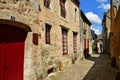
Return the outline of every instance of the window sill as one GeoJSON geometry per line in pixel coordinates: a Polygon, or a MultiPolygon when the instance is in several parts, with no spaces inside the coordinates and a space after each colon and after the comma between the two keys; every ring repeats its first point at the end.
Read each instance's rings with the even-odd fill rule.
{"type": "Polygon", "coordinates": [[[51,10],[51,9],[45,6],[44,6],[47,10],[51,10]]]}
{"type": "Polygon", "coordinates": [[[60,16],[60,19],[68,23],[67,18],[62,18],[64,17],[60,16]]]}
{"type": "Polygon", "coordinates": [[[45,47],[49,47],[53,46],[53,44],[45,44],[45,47]]]}
{"type": "Polygon", "coordinates": [[[71,57],[69,53],[64,55],[62,53],[62,58],[64,59],[68,58],[72,58],[71,57]]]}

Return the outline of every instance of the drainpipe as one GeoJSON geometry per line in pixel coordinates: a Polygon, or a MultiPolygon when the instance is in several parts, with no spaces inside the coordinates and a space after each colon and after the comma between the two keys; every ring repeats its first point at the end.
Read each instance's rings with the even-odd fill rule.
{"type": "Polygon", "coordinates": [[[80,47],[80,55],[81,53],[80,59],[83,59],[83,34],[82,36],[83,30],[82,32],[83,28],[83,25],[82,27],[83,22],[81,21],[79,22],[81,23],[80,30],[80,44],[81,42],[80,47]]]}
{"type": "Polygon", "coordinates": [[[80,59],[83,59],[83,33],[82,35],[83,31],[82,32],[83,28],[83,23],[81,17],[81,9],[80,11],[80,17],[79,15],[80,25],[79,29],[80,33],[80,59]]]}

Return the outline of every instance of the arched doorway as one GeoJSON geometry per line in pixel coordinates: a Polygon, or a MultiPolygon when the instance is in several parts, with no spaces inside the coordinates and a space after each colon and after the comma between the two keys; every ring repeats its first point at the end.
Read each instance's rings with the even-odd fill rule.
{"type": "Polygon", "coordinates": [[[4,24],[0,24],[0,80],[23,80],[24,62],[24,43],[28,32],[23,29],[12,25],[4,24]]]}

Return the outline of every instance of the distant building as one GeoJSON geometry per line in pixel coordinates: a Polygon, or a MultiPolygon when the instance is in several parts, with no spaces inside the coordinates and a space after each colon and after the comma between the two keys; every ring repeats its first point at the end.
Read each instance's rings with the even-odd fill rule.
{"type": "Polygon", "coordinates": [[[105,12],[103,18],[102,24],[102,28],[103,40],[103,53],[108,54],[110,54],[110,33],[111,19],[110,10],[107,11],[109,12],[105,12]]]}
{"type": "Polygon", "coordinates": [[[98,53],[102,53],[103,51],[103,35],[101,34],[100,33],[97,37],[97,43],[98,53]]]}
{"type": "Polygon", "coordinates": [[[95,34],[94,30],[91,30],[92,39],[92,43],[93,43],[97,45],[97,34],[95,34]]]}
{"type": "Polygon", "coordinates": [[[91,22],[90,22],[82,11],[81,9],[81,17],[80,21],[81,27],[81,41],[82,45],[81,45],[83,53],[84,53],[84,57],[87,57],[86,53],[87,51],[87,54],[91,54],[92,52],[92,40],[91,29],[90,25],[91,27],[91,22]]]}
{"type": "Polygon", "coordinates": [[[92,40],[92,53],[98,53],[97,42],[98,42],[97,39],[98,41],[97,37],[97,33],[96,35],[94,30],[91,30],[92,40]]]}

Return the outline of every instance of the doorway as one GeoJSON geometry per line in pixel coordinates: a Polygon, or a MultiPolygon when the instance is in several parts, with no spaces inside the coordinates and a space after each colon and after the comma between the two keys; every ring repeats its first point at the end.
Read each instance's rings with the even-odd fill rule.
{"type": "Polygon", "coordinates": [[[23,80],[24,62],[24,44],[27,34],[28,33],[24,30],[20,28],[13,26],[4,24],[0,24],[0,80],[23,80]]]}

